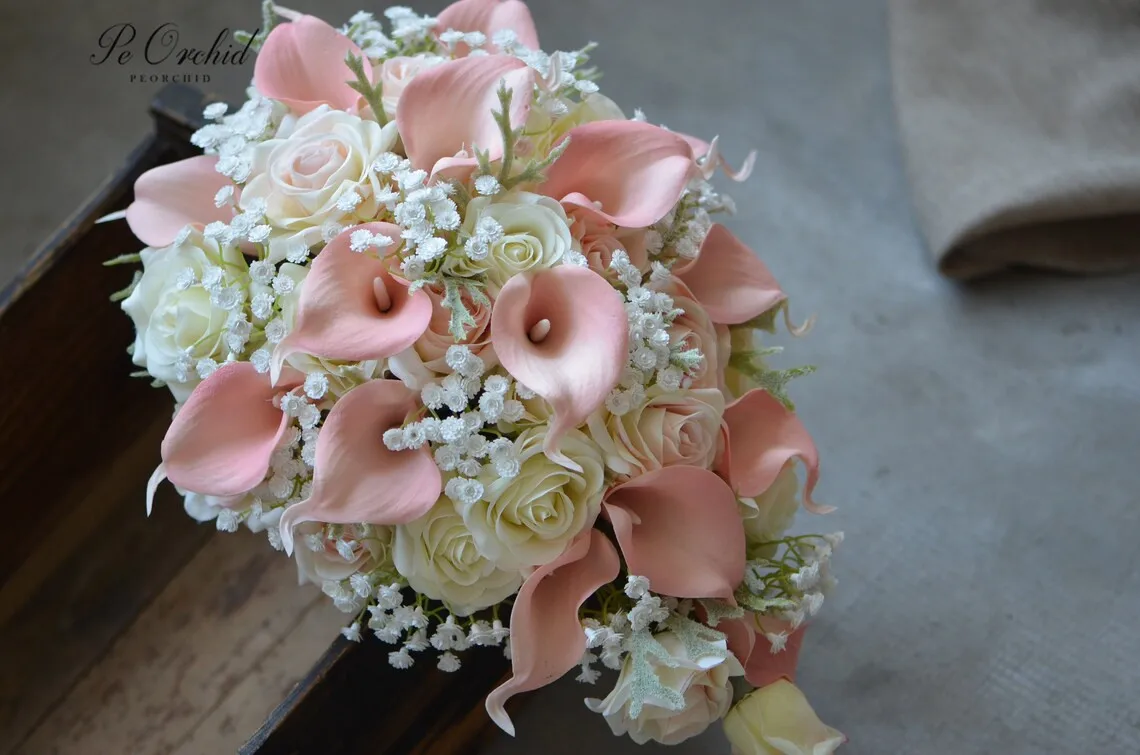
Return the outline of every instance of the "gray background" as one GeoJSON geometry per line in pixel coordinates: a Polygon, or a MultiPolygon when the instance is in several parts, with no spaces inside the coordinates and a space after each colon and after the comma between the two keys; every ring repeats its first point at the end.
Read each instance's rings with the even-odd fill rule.
{"type": "MultiPolygon", "coordinates": [[[[880,0],[533,0],[532,6],[546,50],[597,41],[604,91],[626,108],[643,107],[651,120],[704,137],[720,134],[730,158],[760,150],[752,181],[730,189],[741,210],[729,225],[763,256],[792,297],[794,314],[819,317],[814,333],[789,345],[788,361],[821,367],[792,390],[825,458],[819,499],[841,507],[829,520],[808,524],[849,534],[837,563],[842,585],[808,635],[798,679],[823,719],[850,735],[849,753],[1140,753],[1140,569],[1137,485],[1140,481],[1140,277],[1090,279],[1018,274],[964,287],[937,278],[912,222],[892,111],[885,4],[880,0]]],[[[9,278],[37,244],[93,190],[150,128],[145,107],[157,84],[129,84],[128,75],[154,72],[145,66],[90,65],[99,33],[113,23],[132,21],[144,35],[161,22],[176,21],[186,44],[208,45],[221,27],[253,28],[256,2],[120,0],[96,4],[5,0],[0,15],[0,67],[5,199],[0,204],[0,281],[9,278]]],[[[535,695],[518,718],[519,739],[496,741],[492,753],[634,752],[635,744],[611,738],[603,722],[579,703],[587,689],[569,680],[535,695]]],[[[359,0],[307,1],[295,4],[337,24],[358,8],[359,0]]],[[[212,89],[234,99],[253,68],[209,71],[212,89]]],[[[677,753],[726,752],[718,730],[675,749],[677,753]]]]}

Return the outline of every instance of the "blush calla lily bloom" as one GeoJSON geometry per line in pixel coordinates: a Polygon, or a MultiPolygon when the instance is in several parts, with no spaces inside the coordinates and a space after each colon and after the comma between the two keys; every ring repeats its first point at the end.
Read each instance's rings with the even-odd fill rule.
{"type": "Polygon", "coordinates": [[[280,529],[286,552],[292,553],[294,526],[311,521],[338,524],[362,523],[389,525],[406,523],[426,513],[438,499],[442,488],[441,474],[427,446],[415,450],[391,451],[382,443],[385,430],[401,426],[417,405],[416,394],[397,380],[380,379],[367,382],[351,390],[336,403],[322,426],[317,442],[312,493],[309,498],[287,508],[280,519],[280,529]]]}
{"type": "Polygon", "coordinates": [[[605,279],[587,268],[566,265],[513,276],[506,282],[494,304],[491,317],[492,346],[502,365],[510,374],[549,403],[554,413],[544,441],[544,451],[554,462],[579,472],[580,466],[558,451],[560,439],[567,431],[582,424],[600,405],[618,382],[627,359],[628,341],[627,319],[622,298],[605,279]]]}
{"type": "MultiPolygon", "coordinates": [[[[346,55],[362,56],[360,48],[347,37],[325,22],[313,16],[299,15],[295,20],[276,26],[269,34],[256,58],[253,78],[254,86],[260,94],[283,103],[300,116],[324,104],[339,110],[353,111],[361,96],[346,83],[355,77],[345,63],[346,55]]],[[[371,67],[365,64],[364,71],[371,81],[371,67]]]]}
{"type": "Polygon", "coordinates": [[[568,132],[569,144],[563,154],[551,167],[539,191],[568,205],[582,208],[603,220],[626,228],[640,228],[652,225],[666,215],[676,204],[695,171],[692,149],[682,137],[661,127],[638,121],[613,120],[594,122],[575,127],[568,132]]]}
{"type": "Polygon", "coordinates": [[[611,524],[630,573],[646,577],[656,593],[679,598],[718,598],[732,602],[734,590],[743,579],[746,557],[745,533],[733,490],[713,472],[693,466],[670,466],[641,475],[613,488],[607,495],[602,507],[611,524]]]}
{"type": "Polygon", "coordinates": [[[397,124],[409,159],[414,167],[434,174],[447,170],[475,166],[474,148],[487,151],[489,160],[498,160],[503,154],[502,133],[492,113],[500,109],[498,92],[501,81],[511,92],[510,121],[513,128],[525,123],[534,96],[534,71],[517,58],[505,54],[463,58],[438,65],[415,76],[402,93],[397,114],[397,124]]]}
{"type": "Polygon", "coordinates": [[[786,300],[785,295],[768,269],[753,252],[722,225],[714,223],[702,244],[698,257],[673,273],[690,289],[714,323],[730,325],[743,323],[768,311],[786,300]]]}
{"type": "MultiPolygon", "coordinates": [[[[525,3],[520,0],[460,0],[446,7],[438,16],[437,31],[442,32],[453,30],[466,32],[482,32],[488,40],[483,49],[494,52],[498,49],[491,41],[497,32],[507,30],[515,32],[517,41],[531,50],[539,49],[539,42],[536,28],[529,10],[525,3]]],[[[468,48],[463,44],[458,51],[464,55],[468,48]]]]}
{"type": "Polygon", "coordinates": [[[432,316],[432,301],[424,292],[409,293],[408,284],[390,274],[386,260],[377,258],[370,250],[355,253],[351,248],[351,234],[362,230],[389,237],[395,241],[400,235],[399,227],[386,223],[371,223],[345,230],[325,247],[314,260],[299,297],[294,328],[275,348],[272,361],[274,380],[289,355],[299,352],[326,359],[360,361],[390,357],[410,347],[426,331],[432,316]]]}
{"type": "Polygon", "coordinates": [[[755,150],[751,150],[739,169],[733,170],[721,154],[719,148],[719,137],[714,137],[711,143],[686,134],[679,134],[691,146],[695,158],[701,160],[701,174],[707,180],[713,176],[717,168],[722,168],[725,174],[734,181],[739,182],[746,181],[753,171],[758,154],[755,150]]]}
{"type": "Polygon", "coordinates": [[[818,505],[811,498],[819,476],[819,455],[813,440],[797,415],[764,389],[753,389],[728,406],[724,412],[725,447],[718,470],[740,498],[751,498],[762,494],[771,486],[789,460],[799,458],[808,470],[803,492],[803,507],[814,513],[824,514],[833,511],[833,507],[818,505]]]}
{"type": "Polygon", "coordinates": [[[229,207],[217,208],[213,201],[219,189],[231,184],[230,179],[215,170],[218,157],[202,155],[159,166],[144,173],[136,180],[134,187],[134,199],[126,211],[126,219],[132,232],[147,246],[162,247],[170,245],[186,225],[202,225],[215,221],[231,221],[233,212],[229,207]]]}
{"type": "Polygon", "coordinates": [[[806,628],[806,623],[792,631],[790,624],[775,619],[765,618],[760,619],[749,612],[741,619],[721,620],[715,628],[725,633],[729,648],[745,667],[745,679],[754,687],[763,687],[782,678],[794,683],[798,659],[806,628]],[[767,633],[783,633],[787,636],[783,649],[773,653],[772,643],[767,639],[767,633]]]}
{"type": "MultiPolygon", "coordinates": [[[[269,467],[271,457],[288,425],[288,419],[275,402],[278,397],[299,385],[303,377],[291,370],[283,376],[284,384],[273,387],[267,375],[259,373],[249,362],[236,362],[222,366],[196,387],[174,419],[161,445],[162,474],[177,487],[206,495],[225,497],[240,495],[255,487],[263,480],[269,467]]],[[[148,512],[153,491],[161,478],[157,472],[148,489],[148,512]]]]}
{"type": "Polygon", "coordinates": [[[615,579],[620,571],[620,561],[614,546],[600,531],[591,528],[578,536],[557,559],[538,568],[526,579],[515,598],[510,617],[512,664],[512,677],[490,693],[486,699],[486,710],[493,721],[509,734],[514,735],[514,727],[504,707],[505,702],[516,694],[538,689],[556,680],[580,663],[586,644],[578,614],[580,606],[601,586],[615,579]]]}

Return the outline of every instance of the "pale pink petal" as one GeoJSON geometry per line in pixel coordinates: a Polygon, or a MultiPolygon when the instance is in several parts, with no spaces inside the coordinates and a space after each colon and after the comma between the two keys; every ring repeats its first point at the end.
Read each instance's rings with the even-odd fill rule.
{"type": "Polygon", "coordinates": [[[741,324],[765,312],[787,299],[768,269],[753,252],[722,225],[714,224],[702,245],[698,257],[674,273],[687,285],[716,324],[741,324]]]}
{"type": "Polygon", "coordinates": [[[236,362],[222,366],[196,387],[174,419],[161,445],[162,467],[167,478],[177,487],[203,494],[224,497],[245,493],[262,481],[269,466],[270,458],[287,425],[287,418],[273,402],[284,388],[272,386],[268,375],[258,373],[251,363],[236,362]]]}
{"type": "MultiPolygon", "coordinates": [[[[339,110],[352,110],[361,96],[346,83],[355,77],[345,63],[346,54],[362,55],[360,48],[347,37],[325,22],[312,16],[303,15],[295,20],[275,27],[269,34],[256,58],[253,78],[255,87],[261,95],[283,102],[296,114],[304,114],[324,104],[339,110]]],[[[371,80],[371,67],[365,64],[365,71],[371,80]]]]}
{"type": "Polygon", "coordinates": [[[578,665],[585,649],[585,638],[578,615],[579,608],[601,586],[614,580],[619,573],[620,561],[612,543],[599,530],[591,529],[577,537],[557,559],[536,569],[523,584],[515,598],[510,618],[513,677],[490,693],[486,699],[486,709],[493,721],[509,734],[514,735],[514,728],[503,704],[515,694],[535,690],[553,682],[578,665]]]}
{"type": "Polygon", "coordinates": [[[619,226],[634,228],[646,227],[658,221],[677,203],[687,183],[695,174],[692,150],[681,136],[645,122],[615,120],[594,122],[573,128],[568,132],[569,144],[565,152],[547,172],[547,179],[538,191],[570,205],[581,207],[619,226]]]}
{"type": "MultiPolygon", "coordinates": [[[[434,171],[438,162],[463,152],[463,158],[472,158],[476,147],[489,153],[489,159],[496,160],[503,154],[502,135],[492,113],[500,109],[498,90],[502,81],[512,93],[510,117],[512,125],[517,126],[525,122],[533,99],[534,71],[517,58],[502,54],[458,59],[432,68],[416,75],[402,93],[397,114],[398,127],[408,156],[415,168],[434,171]]],[[[443,166],[456,167],[452,161],[443,166]]]]}
{"type": "Polygon", "coordinates": [[[310,521],[338,524],[361,523],[392,525],[408,522],[424,514],[437,500],[441,491],[440,471],[426,446],[417,450],[391,451],[382,442],[385,430],[401,426],[416,406],[417,394],[397,380],[372,380],[351,390],[334,405],[318,436],[312,493],[309,498],[286,509],[280,520],[280,530],[287,552],[291,552],[295,525],[310,521]]]}
{"type": "Polygon", "coordinates": [[[567,431],[580,425],[602,403],[618,381],[627,359],[628,325],[622,298],[603,277],[585,268],[565,265],[511,277],[500,292],[493,306],[491,318],[492,345],[503,367],[515,378],[547,401],[555,411],[544,440],[544,452],[553,460],[572,469],[580,470],[577,464],[558,452],[560,439],[567,431]],[[530,339],[531,329],[542,320],[550,321],[549,334],[537,344],[530,339]]]}
{"type": "Polygon", "coordinates": [[[630,573],[646,577],[655,593],[681,598],[717,598],[732,600],[734,591],[743,579],[746,556],[745,535],[735,496],[730,487],[713,472],[698,467],[670,466],[644,474],[614,488],[607,494],[604,506],[630,573]]]}
{"type": "Polygon", "coordinates": [[[722,168],[731,179],[738,182],[743,182],[750,176],[754,168],[758,153],[754,149],[750,152],[739,169],[732,169],[719,151],[719,137],[715,137],[711,143],[685,134],[679,134],[690,146],[696,159],[704,158],[701,167],[701,174],[707,180],[713,176],[717,168],[722,168]]]}
{"type": "Polygon", "coordinates": [[[806,627],[806,623],[792,632],[788,623],[770,619],[763,619],[766,625],[757,627],[755,615],[750,613],[739,619],[721,621],[716,628],[726,634],[729,648],[744,666],[746,679],[752,686],[759,688],[783,678],[795,682],[795,673],[806,627]],[[773,653],[771,644],[765,633],[781,633],[788,635],[783,650],[773,653]]]}
{"type": "MultiPolygon", "coordinates": [[[[486,35],[488,42],[484,47],[492,52],[498,49],[490,42],[497,31],[509,29],[515,32],[518,40],[521,44],[533,50],[539,49],[537,31],[531,15],[525,3],[520,0],[460,0],[445,8],[438,16],[437,29],[442,32],[452,29],[465,32],[479,31],[486,35]]],[[[462,46],[459,52],[465,55],[467,46],[462,46]]]]}
{"type": "Polygon", "coordinates": [[[803,494],[804,507],[814,513],[828,513],[834,508],[815,504],[811,497],[819,476],[819,455],[813,440],[797,415],[763,389],[753,389],[727,407],[724,416],[724,426],[727,431],[726,445],[720,468],[738,495],[745,498],[757,497],[768,489],[789,460],[797,458],[804,463],[807,473],[803,494]]]}
{"type": "Polygon", "coordinates": [[[424,292],[409,293],[407,284],[391,275],[388,268],[394,261],[378,259],[374,250],[355,252],[350,249],[350,238],[354,232],[365,230],[399,240],[400,228],[389,223],[372,223],[348,229],[340,234],[317,255],[301,290],[293,330],[275,349],[273,357],[274,376],[289,355],[298,352],[333,360],[360,361],[390,357],[411,346],[426,331],[432,315],[432,302],[424,292]],[[377,287],[382,287],[389,307],[382,311],[377,295],[377,287]]]}
{"type": "Polygon", "coordinates": [[[228,207],[218,208],[213,201],[219,189],[231,184],[230,179],[215,170],[217,156],[197,156],[156,167],[142,174],[135,182],[133,202],[126,209],[126,219],[133,233],[147,246],[156,247],[169,246],[186,225],[204,225],[216,220],[227,222],[232,219],[232,210],[228,207]]]}

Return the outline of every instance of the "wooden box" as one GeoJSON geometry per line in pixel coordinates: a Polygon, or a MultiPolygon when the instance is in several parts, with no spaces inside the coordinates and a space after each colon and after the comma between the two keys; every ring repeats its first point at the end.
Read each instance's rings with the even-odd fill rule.
{"type": "Polygon", "coordinates": [[[131,321],[107,298],[130,281],[130,267],[105,268],[103,261],[140,248],[124,221],[95,224],[96,219],[129,205],[135,178],[156,165],[194,155],[189,140],[206,100],[194,89],[174,84],[161,92],[153,105],[155,132],[0,294],[0,493],[5,519],[0,528],[0,753],[220,752],[221,742],[242,742],[241,754],[471,753],[492,730],[482,706],[484,697],[506,675],[508,663],[497,650],[468,653],[460,672],[446,675],[427,662],[405,672],[387,666],[389,647],[373,639],[354,644],[339,638],[329,604],[312,586],[297,587],[286,559],[263,542],[251,542],[190,520],[171,486],[163,486],[148,520],[143,495],[173,409],[170,394],[129,375],[134,369],[124,348],[133,340],[131,321]],[[325,636],[336,639],[306,674],[305,669],[325,636]],[[262,724],[266,709],[287,692],[262,724]]]}

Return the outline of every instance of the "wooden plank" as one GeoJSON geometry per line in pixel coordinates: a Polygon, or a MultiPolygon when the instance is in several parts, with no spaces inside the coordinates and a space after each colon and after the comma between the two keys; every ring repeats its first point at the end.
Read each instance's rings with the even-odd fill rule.
{"type": "MultiPolygon", "coordinates": [[[[260,697],[233,697],[236,690],[262,670],[285,672],[279,650],[306,621],[322,621],[327,635],[320,641],[320,628],[307,627],[306,636],[318,646],[293,646],[292,669],[307,666],[343,622],[343,618],[313,586],[298,587],[295,564],[264,542],[264,535],[244,531],[232,534],[217,533],[116,642],[108,653],[17,750],[20,754],[170,753],[193,741],[202,723],[212,721],[228,698],[265,711],[276,698],[285,679],[278,680],[260,697]]],[[[232,751],[248,732],[234,729],[232,742],[203,751],[216,752],[232,751]]]]}
{"type": "Polygon", "coordinates": [[[463,667],[456,673],[444,673],[435,668],[430,655],[410,670],[393,670],[386,661],[392,647],[373,639],[354,644],[339,637],[309,673],[271,715],[263,728],[240,750],[241,755],[304,755],[322,753],[367,753],[371,755],[457,755],[476,751],[484,737],[496,731],[482,708],[487,693],[501,682],[509,670],[509,663],[498,648],[474,648],[462,654],[463,667]]]}

